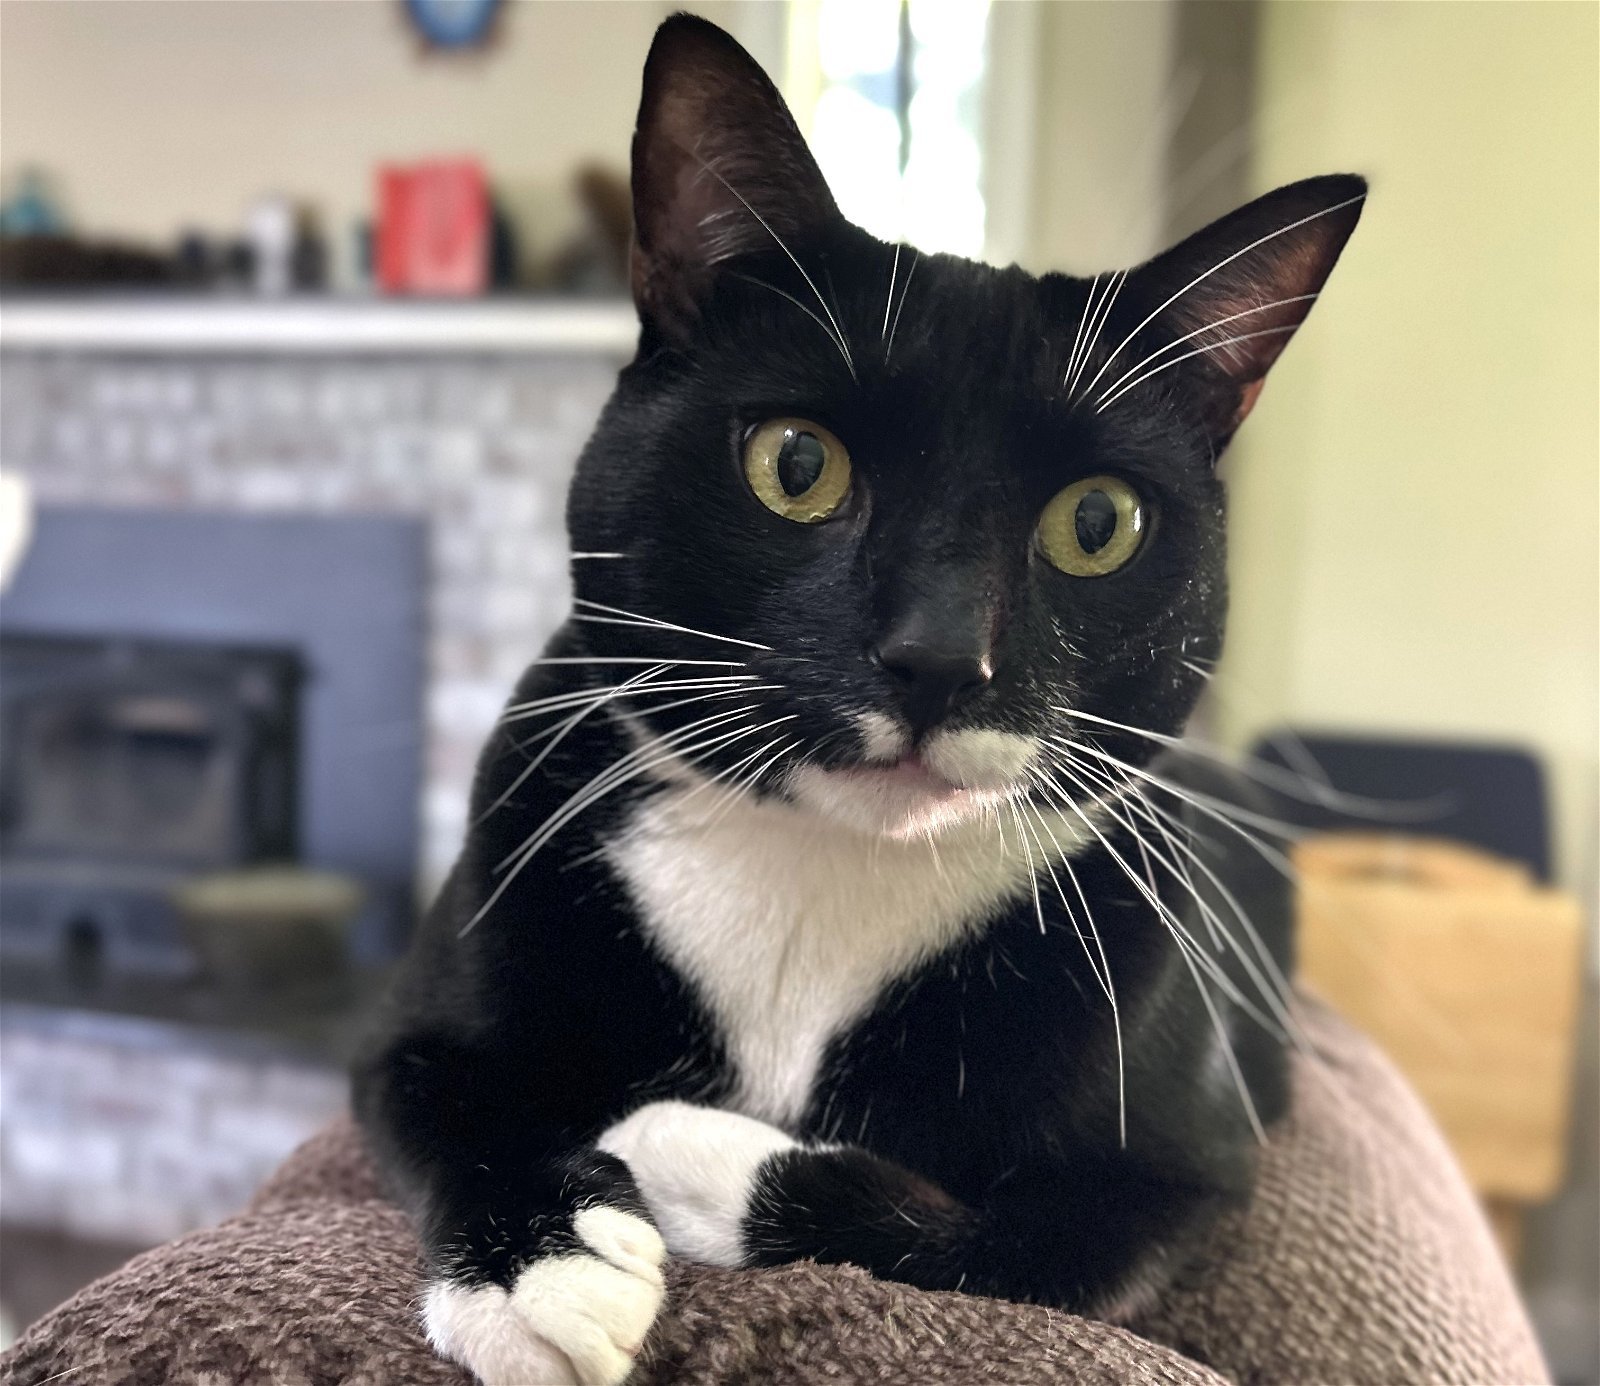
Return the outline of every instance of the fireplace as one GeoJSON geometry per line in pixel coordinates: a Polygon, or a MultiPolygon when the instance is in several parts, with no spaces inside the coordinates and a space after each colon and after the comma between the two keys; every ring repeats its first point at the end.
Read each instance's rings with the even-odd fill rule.
{"type": "Polygon", "coordinates": [[[352,993],[404,943],[414,898],[421,749],[422,525],[402,517],[253,516],[66,509],[43,510],[34,541],[0,613],[0,985],[9,998],[272,1029],[310,1012],[348,1010],[352,993]]]}
{"type": "Polygon", "coordinates": [[[196,873],[297,858],[297,728],[302,665],[294,650],[105,638],[0,637],[0,960],[61,968],[86,988],[103,972],[184,976],[196,971],[196,955],[173,911],[172,892],[196,873]]]}
{"type": "MultiPolygon", "coordinates": [[[[568,606],[562,499],[571,468],[638,332],[629,310],[597,310],[617,327],[597,334],[589,311],[390,304],[345,306],[8,303],[0,336],[0,462],[28,479],[41,508],[34,543],[0,602],[0,637],[119,642],[126,648],[283,655],[297,661],[293,864],[359,881],[365,902],[348,935],[348,971],[370,978],[404,941],[422,884],[437,886],[459,848],[476,757],[512,685],[568,606]],[[82,323],[75,336],[26,339],[24,315],[82,323]]],[[[286,1152],[346,1104],[342,1065],[358,1026],[351,1000],[290,1008],[289,988],[257,988],[244,1001],[212,990],[204,975],[110,969],[82,929],[75,973],[0,958],[0,1166],[5,1222],[146,1245],[236,1213],[286,1152]]]]}

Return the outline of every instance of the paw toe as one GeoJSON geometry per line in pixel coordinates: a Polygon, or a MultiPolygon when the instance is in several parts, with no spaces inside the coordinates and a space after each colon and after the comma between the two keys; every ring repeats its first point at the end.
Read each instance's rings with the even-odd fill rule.
{"type": "Polygon", "coordinates": [[[495,1285],[465,1286],[442,1282],[428,1289],[424,1318],[430,1340],[442,1354],[468,1367],[488,1386],[618,1386],[627,1375],[663,1300],[660,1239],[645,1220],[618,1213],[635,1227],[602,1219],[594,1236],[608,1247],[605,1255],[578,1252],[539,1259],[524,1269],[509,1292],[495,1285]]]}
{"type": "Polygon", "coordinates": [[[424,1326],[431,1345],[442,1355],[467,1367],[485,1386],[582,1386],[583,1381],[570,1357],[551,1342],[532,1331],[512,1308],[508,1291],[493,1285],[467,1286],[440,1281],[429,1288],[424,1299],[424,1326]]]}
{"type": "Polygon", "coordinates": [[[574,1229],[579,1239],[597,1255],[614,1266],[657,1286],[662,1283],[660,1268],[665,1258],[666,1248],[656,1228],[646,1219],[615,1208],[596,1206],[581,1210],[574,1218],[574,1229]]]}
{"type": "Polygon", "coordinates": [[[532,1264],[518,1279],[511,1297],[525,1324],[568,1356],[585,1386],[613,1386],[626,1376],[660,1305],[662,1296],[660,1271],[652,1266],[649,1280],[593,1255],[578,1254],[550,1258],[532,1264]]]}

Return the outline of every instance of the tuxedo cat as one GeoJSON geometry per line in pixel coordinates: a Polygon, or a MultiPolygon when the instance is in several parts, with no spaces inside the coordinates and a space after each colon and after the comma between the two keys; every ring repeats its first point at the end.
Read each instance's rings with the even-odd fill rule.
{"type": "Polygon", "coordinates": [[[569,505],[575,612],[523,679],[481,758],[465,849],[406,959],[384,1022],[357,1068],[357,1105],[371,1144],[417,1219],[428,1262],[423,1314],[432,1343],[488,1383],[622,1380],[659,1310],[665,1253],[726,1266],[847,1261],[888,1279],[1126,1319],[1159,1292],[1224,1208],[1249,1196],[1256,1141],[1285,1104],[1287,926],[1281,880],[1225,826],[1241,811],[1225,785],[1178,774],[1167,756],[1220,649],[1225,603],[1223,494],[1214,466],[1356,226],[1365,184],[1351,175],[1314,178],[1264,196],[1137,269],[1087,279],[999,268],[883,243],[843,220],[778,93],[744,51],[713,25],[680,15],[662,25],[648,58],[633,153],[633,282],[641,339],[578,464],[569,505]]]}

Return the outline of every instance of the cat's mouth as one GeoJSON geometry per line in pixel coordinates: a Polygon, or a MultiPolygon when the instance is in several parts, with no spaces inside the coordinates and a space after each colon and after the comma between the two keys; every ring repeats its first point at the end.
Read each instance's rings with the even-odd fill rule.
{"type": "Polygon", "coordinates": [[[855,764],[831,769],[802,765],[790,779],[790,792],[797,803],[836,821],[874,835],[907,837],[941,830],[980,817],[998,804],[1025,791],[1027,773],[1038,751],[1034,739],[1010,733],[973,729],[939,732],[918,746],[886,734],[882,719],[862,718],[862,759],[855,764]]]}
{"type": "Polygon", "coordinates": [[[892,763],[868,763],[840,770],[835,773],[856,778],[866,784],[876,784],[895,789],[940,798],[962,793],[965,788],[940,773],[917,751],[911,751],[892,763]]]}

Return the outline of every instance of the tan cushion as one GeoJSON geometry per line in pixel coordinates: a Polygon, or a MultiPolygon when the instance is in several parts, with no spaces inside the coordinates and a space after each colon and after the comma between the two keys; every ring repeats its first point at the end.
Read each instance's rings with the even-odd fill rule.
{"type": "MultiPolygon", "coordinates": [[[[1293,1115],[1273,1130],[1253,1208],[1217,1229],[1209,1252],[1131,1333],[1054,1310],[883,1284],[854,1269],[803,1263],[770,1271],[732,1272],[682,1264],[671,1267],[669,1304],[635,1373],[641,1383],[869,1382],[1161,1383],[1165,1386],[1310,1383],[1543,1382],[1549,1380],[1522,1308],[1480,1213],[1442,1140],[1414,1097],[1375,1048],[1314,1002],[1300,1008],[1320,1059],[1297,1058],[1293,1115]]],[[[431,1355],[417,1326],[418,1251],[405,1218],[385,1200],[353,1127],[341,1122],[301,1147],[240,1217],[138,1257],[29,1328],[3,1364],[26,1386],[52,1379],[158,1386],[179,1382],[462,1386],[469,1378],[431,1355]]]]}

